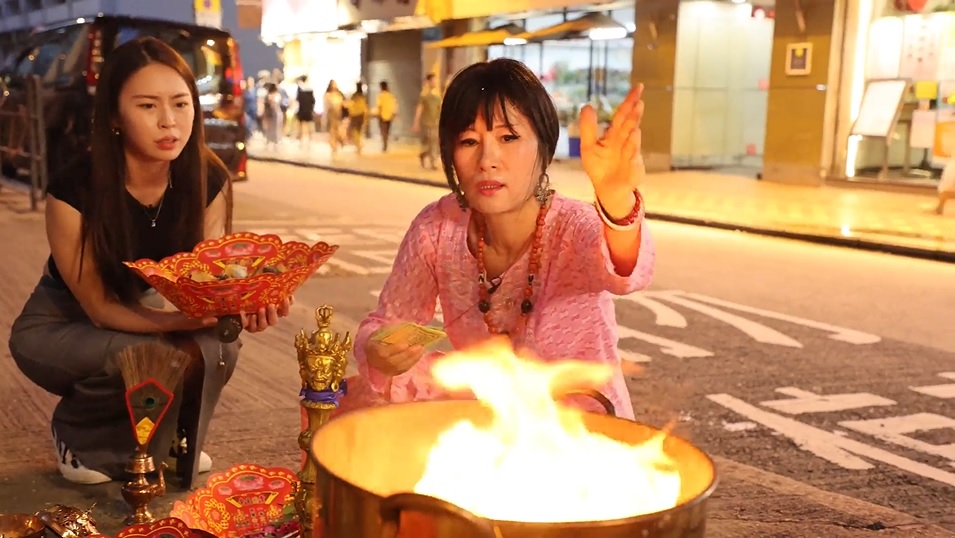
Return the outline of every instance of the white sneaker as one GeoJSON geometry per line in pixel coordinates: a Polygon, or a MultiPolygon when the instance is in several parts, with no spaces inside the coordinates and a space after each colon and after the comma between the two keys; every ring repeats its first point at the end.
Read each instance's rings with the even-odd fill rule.
{"type": "MultiPolygon", "coordinates": [[[[199,456],[198,467],[198,472],[202,474],[210,472],[212,468],[212,459],[206,452],[202,451],[199,456]]],[[[178,459],[174,456],[169,456],[166,461],[168,471],[175,473],[177,470],[178,459]]]]}
{"type": "MultiPolygon", "coordinates": [[[[169,456],[166,461],[167,469],[175,473],[177,469],[177,465],[178,461],[177,454],[187,451],[187,443],[185,437],[173,442],[169,456]]],[[[211,471],[212,467],[212,458],[205,452],[201,450],[198,460],[198,473],[203,474],[211,471]]]]}
{"type": "Polygon", "coordinates": [[[54,430],[53,435],[54,447],[57,453],[57,458],[58,470],[65,479],[71,482],[84,485],[93,485],[106,483],[113,481],[110,477],[100,472],[85,467],[68,448],[64,443],[59,441],[54,430]]]}

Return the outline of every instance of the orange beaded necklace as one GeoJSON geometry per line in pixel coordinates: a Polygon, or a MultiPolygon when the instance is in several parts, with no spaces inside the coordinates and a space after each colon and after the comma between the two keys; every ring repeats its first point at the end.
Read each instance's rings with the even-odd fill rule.
{"type": "MultiPolygon", "coordinates": [[[[523,298],[520,306],[521,316],[519,323],[519,329],[526,325],[528,316],[533,311],[533,295],[535,279],[540,268],[540,261],[542,250],[543,230],[548,204],[544,203],[540,208],[536,223],[532,246],[530,252],[527,280],[524,287],[523,298]]],[[[478,229],[479,235],[477,252],[479,291],[479,297],[478,308],[483,314],[488,330],[491,334],[508,334],[492,321],[490,294],[498,288],[496,284],[489,289],[487,280],[484,256],[486,242],[485,238],[486,229],[482,223],[478,229]]]]}

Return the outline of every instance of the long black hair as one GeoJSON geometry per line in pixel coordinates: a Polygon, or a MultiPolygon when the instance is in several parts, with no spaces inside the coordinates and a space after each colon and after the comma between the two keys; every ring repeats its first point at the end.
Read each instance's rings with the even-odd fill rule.
{"type": "Polygon", "coordinates": [[[82,239],[82,253],[89,247],[108,296],[123,302],[135,302],[140,292],[136,278],[121,262],[131,260],[133,249],[125,181],[126,161],[122,137],[113,132],[119,117],[119,96],[125,84],[138,71],[150,64],[159,64],[172,68],[183,78],[189,89],[195,116],[189,139],[179,156],[169,164],[174,188],[167,191],[164,203],[176,211],[170,211],[169,245],[176,251],[189,251],[204,238],[204,226],[210,174],[220,180],[227,199],[226,230],[231,230],[231,174],[205,144],[202,111],[195,77],[182,57],[172,48],[156,38],[142,37],[127,42],[113,50],[104,64],[95,94],[90,152],[91,170],[88,185],[79,193],[83,200],[82,239]]]}
{"type": "Polygon", "coordinates": [[[439,123],[439,147],[445,176],[453,192],[461,193],[455,174],[453,163],[454,150],[461,134],[472,126],[479,113],[487,125],[492,125],[497,108],[502,111],[504,121],[509,127],[511,123],[507,116],[507,104],[511,105],[527,119],[538,140],[538,159],[543,171],[549,166],[555,153],[559,135],[559,122],[556,108],[551,97],[536,75],[520,61],[506,58],[500,58],[492,61],[473,64],[456,74],[447,88],[441,107],[439,123]]]}

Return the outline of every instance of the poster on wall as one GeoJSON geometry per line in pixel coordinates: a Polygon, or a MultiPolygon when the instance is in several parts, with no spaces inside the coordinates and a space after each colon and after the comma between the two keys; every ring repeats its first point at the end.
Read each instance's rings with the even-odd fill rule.
{"type": "Polygon", "coordinates": [[[891,80],[880,80],[870,81],[866,86],[858,116],[852,126],[851,135],[871,137],[887,137],[893,132],[897,116],[904,96],[909,86],[909,81],[902,79],[895,79],[891,80]]]}
{"type": "Polygon", "coordinates": [[[904,23],[900,17],[884,17],[876,20],[871,24],[869,31],[865,75],[867,80],[874,79],[888,79],[899,78],[900,67],[903,47],[904,23]]]}
{"type": "Polygon", "coordinates": [[[787,45],[787,54],[785,68],[785,73],[789,76],[805,76],[810,74],[812,69],[812,43],[808,42],[803,42],[799,43],[792,43],[787,45]]]}
{"type": "Polygon", "coordinates": [[[904,32],[899,77],[915,80],[935,80],[937,75],[939,63],[938,55],[942,40],[942,19],[931,15],[910,15],[903,18],[904,24],[904,32]]]}
{"type": "Polygon", "coordinates": [[[909,141],[909,147],[913,149],[932,149],[935,145],[936,117],[936,112],[933,110],[917,110],[912,112],[909,141]]]}
{"type": "Polygon", "coordinates": [[[955,109],[944,109],[938,111],[935,129],[935,137],[931,160],[934,167],[943,167],[955,153],[955,109]]]}
{"type": "Polygon", "coordinates": [[[194,0],[194,4],[195,20],[197,25],[218,28],[222,28],[222,12],[220,0],[194,0]]]}
{"type": "Polygon", "coordinates": [[[947,12],[935,14],[938,19],[940,28],[940,45],[937,76],[937,80],[955,80],[955,13],[947,12]]]}

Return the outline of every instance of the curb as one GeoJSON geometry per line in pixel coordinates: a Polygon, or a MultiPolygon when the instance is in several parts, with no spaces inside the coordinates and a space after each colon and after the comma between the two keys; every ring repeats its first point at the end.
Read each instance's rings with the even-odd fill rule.
{"type": "Polygon", "coordinates": [[[383,179],[393,181],[432,187],[449,189],[445,184],[435,182],[425,179],[373,171],[358,170],[346,167],[317,163],[308,163],[287,159],[272,157],[259,157],[250,155],[248,159],[263,162],[267,162],[323,170],[336,173],[355,175],[378,179],[383,179]]]}
{"type": "Polygon", "coordinates": [[[727,223],[699,218],[684,217],[675,215],[646,212],[646,218],[654,220],[733,231],[737,231],[757,235],[789,239],[812,243],[890,254],[907,257],[949,263],[955,263],[955,252],[938,251],[872,241],[857,238],[830,236],[801,232],[796,232],[727,223]]]}
{"type": "MultiPolygon", "coordinates": [[[[647,212],[648,219],[694,226],[741,232],[762,236],[788,239],[811,243],[882,253],[946,263],[955,263],[955,252],[938,251],[855,238],[823,235],[728,223],[701,218],[685,217],[677,215],[647,212]]],[[[360,170],[339,166],[317,163],[309,163],[274,157],[262,157],[250,155],[251,160],[318,169],[336,173],[348,174],[438,188],[447,189],[445,185],[425,179],[381,172],[360,170]]]]}

